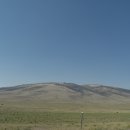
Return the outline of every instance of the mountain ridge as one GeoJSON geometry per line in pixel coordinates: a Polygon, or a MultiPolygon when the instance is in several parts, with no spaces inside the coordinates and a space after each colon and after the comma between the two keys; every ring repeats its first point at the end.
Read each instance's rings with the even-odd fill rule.
{"type": "Polygon", "coordinates": [[[126,89],[109,86],[101,85],[90,85],[92,84],[81,85],[73,83],[68,83],[62,82],[64,83],[52,82],[47,82],[49,83],[45,83],[27,84],[19,85],[11,87],[6,87],[0,88],[0,98],[4,95],[3,97],[7,97],[6,98],[15,96],[20,97],[20,95],[23,97],[30,98],[30,97],[34,98],[35,95],[35,99],[40,97],[41,100],[43,100],[51,97],[52,99],[56,98],[58,101],[61,97],[64,100],[69,100],[69,98],[74,100],[74,98],[80,100],[84,101],[91,100],[88,98],[94,98],[95,96],[95,100],[103,98],[105,98],[108,100],[113,99],[113,97],[117,97],[123,99],[121,98],[126,98],[126,99],[130,97],[130,90],[126,89]]]}
{"type": "Polygon", "coordinates": [[[64,83],[54,82],[49,82],[47,83],[46,83],[24,84],[11,87],[6,87],[0,88],[0,104],[5,104],[1,106],[4,108],[4,106],[10,108],[8,109],[13,108],[13,109],[18,108],[33,110],[34,109],[38,110],[51,111],[102,111],[108,111],[112,110],[116,111],[120,110],[121,111],[129,111],[130,105],[130,90],[111,86],[101,85],[93,85],[87,84],[83,85],[79,84],[71,83],[62,82],[64,83]]]}

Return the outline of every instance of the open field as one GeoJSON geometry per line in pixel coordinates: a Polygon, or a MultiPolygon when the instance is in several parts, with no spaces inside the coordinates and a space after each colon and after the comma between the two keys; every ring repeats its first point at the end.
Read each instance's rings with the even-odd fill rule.
{"type": "Polygon", "coordinates": [[[37,84],[23,85],[14,87],[2,88],[0,90],[0,130],[81,130],[81,125],[80,120],[81,116],[81,112],[84,112],[84,117],[82,130],[130,130],[130,90],[120,89],[122,88],[115,88],[107,86],[99,86],[83,85],[83,86],[75,84],[69,83],[50,83],[44,84],[37,84]]]}
{"type": "MultiPolygon", "coordinates": [[[[33,109],[28,110],[30,109],[10,108],[12,107],[9,108],[4,106],[0,108],[0,130],[80,130],[80,112],[69,112],[63,111],[65,112],[48,111],[40,110],[40,111],[33,109]]],[[[129,130],[130,128],[130,113],[126,112],[85,112],[84,115],[83,126],[83,130],[129,130]]]]}

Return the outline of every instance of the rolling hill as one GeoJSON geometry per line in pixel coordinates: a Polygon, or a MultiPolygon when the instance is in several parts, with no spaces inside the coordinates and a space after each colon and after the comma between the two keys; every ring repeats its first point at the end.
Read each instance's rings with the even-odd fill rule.
{"type": "Polygon", "coordinates": [[[63,107],[64,109],[68,109],[68,108],[72,109],[76,108],[80,106],[80,109],[84,108],[85,109],[91,108],[93,109],[102,108],[102,107],[107,109],[113,107],[111,108],[116,108],[122,106],[121,109],[129,109],[130,101],[130,90],[119,88],[109,86],[99,85],[90,85],[88,84],[84,85],[80,85],[72,83],[55,83],[51,82],[53,83],[46,83],[28,84],[20,85],[12,87],[8,87],[0,88],[0,103],[3,104],[12,104],[26,106],[26,105],[38,107],[43,107],[47,109],[49,108],[53,109],[53,108],[57,109],[61,109],[63,107]],[[67,104],[66,106],[64,105],[67,104]]]}

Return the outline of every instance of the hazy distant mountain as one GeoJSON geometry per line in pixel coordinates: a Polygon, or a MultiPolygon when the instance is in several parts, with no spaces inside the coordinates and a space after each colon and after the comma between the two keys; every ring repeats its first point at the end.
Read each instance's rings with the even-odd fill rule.
{"type": "Polygon", "coordinates": [[[63,103],[85,103],[83,104],[92,103],[125,103],[130,102],[130,90],[108,86],[100,85],[80,85],[72,83],[39,83],[37,84],[28,84],[11,87],[0,88],[0,101],[37,101],[58,103],[62,102],[63,103]]]}

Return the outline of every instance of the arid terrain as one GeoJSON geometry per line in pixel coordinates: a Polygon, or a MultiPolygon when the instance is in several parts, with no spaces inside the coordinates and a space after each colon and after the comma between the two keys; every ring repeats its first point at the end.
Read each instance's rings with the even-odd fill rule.
{"type": "Polygon", "coordinates": [[[104,111],[102,110],[108,111],[112,110],[119,111],[129,111],[130,101],[130,90],[119,88],[109,86],[101,85],[80,85],[72,83],[38,83],[36,84],[28,84],[20,85],[12,87],[8,87],[0,88],[0,100],[1,104],[5,104],[6,106],[10,105],[19,107],[21,106],[35,108],[39,108],[47,110],[60,111],[64,110],[67,111],[93,111],[91,110],[98,111],[104,111]]]}
{"type": "Polygon", "coordinates": [[[80,85],[72,83],[39,83],[35,84],[27,84],[9,87],[0,88],[0,130],[81,130],[81,112],[84,112],[83,115],[82,129],[85,130],[129,130],[130,126],[130,90],[108,86],[100,85],[80,85]]]}

